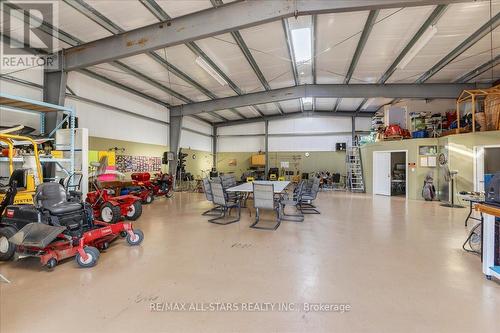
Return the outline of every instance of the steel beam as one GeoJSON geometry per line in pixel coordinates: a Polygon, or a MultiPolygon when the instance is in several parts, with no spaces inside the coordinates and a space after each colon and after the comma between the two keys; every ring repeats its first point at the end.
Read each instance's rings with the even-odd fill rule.
{"type": "Polygon", "coordinates": [[[463,75],[458,79],[454,82],[459,83],[463,83],[468,82],[472,80],[478,76],[491,69],[500,64],[500,55],[497,55],[496,57],[477,67],[471,71],[463,75]]]}
{"type": "Polygon", "coordinates": [[[282,25],[283,27],[286,40],[288,55],[290,59],[291,67],[294,80],[296,86],[299,85],[298,73],[297,66],[296,66],[294,53],[290,30],[289,26],[288,21],[285,17],[283,20],[282,18],[282,25]]]}
{"type": "Polygon", "coordinates": [[[170,115],[169,139],[169,150],[174,153],[174,160],[169,161],[169,174],[173,176],[175,182],[176,176],[176,172],[178,160],[178,156],[180,145],[182,124],[183,116],[174,116],[170,115]]]}
{"type": "MultiPolygon", "coordinates": [[[[355,51],[349,67],[345,78],[344,79],[344,84],[348,84],[350,81],[365,47],[366,43],[367,42],[374,25],[375,25],[379,12],[378,10],[372,10],[369,14],[364,26],[362,33],[359,40],[355,51]]],[[[342,100],[341,98],[337,99],[334,107],[334,111],[337,111],[338,107],[342,100]]]]}
{"type": "MultiPolygon", "coordinates": [[[[398,65],[414,46],[424,33],[433,25],[435,25],[447,9],[447,5],[438,5],[426,20],[408,43],[385,72],[376,83],[382,84],[386,82],[393,74],[396,70],[398,65]]],[[[357,109],[359,113],[368,100],[366,97],[362,102],[357,109]]]]}
{"type": "Polygon", "coordinates": [[[212,162],[213,166],[212,167],[216,169],[217,167],[217,137],[218,131],[217,127],[214,126],[213,128],[212,147],[212,162]]]}
{"type": "MultiPolygon", "coordinates": [[[[266,116],[263,118],[258,117],[239,120],[236,120],[218,124],[214,124],[214,127],[222,127],[229,126],[246,124],[265,121],[267,120],[270,121],[288,119],[306,118],[325,117],[351,117],[356,115],[355,112],[349,111],[340,111],[333,113],[330,111],[326,111],[304,112],[299,111],[297,112],[289,113],[285,113],[285,116],[279,115],[266,116]]],[[[373,117],[374,113],[370,112],[363,112],[356,116],[359,117],[373,117]]]]}
{"type": "Polygon", "coordinates": [[[449,64],[464,52],[474,45],[485,36],[489,33],[497,28],[500,24],[500,13],[498,13],[484,24],[470,36],[442,59],[430,69],[416,80],[416,83],[423,83],[425,82],[449,64]]]}
{"type": "MultiPolygon", "coordinates": [[[[52,72],[44,71],[43,84],[43,101],[49,103],[64,106],[65,98],[66,94],[67,72],[62,71],[56,72],[52,72]]],[[[44,133],[51,133],[56,127],[59,121],[62,117],[62,112],[50,112],[45,114],[45,124],[44,133]]]]}
{"type": "Polygon", "coordinates": [[[265,120],[265,164],[265,179],[267,179],[269,174],[269,120],[265,120]]]}
{"type": "Polygon", "coordinates": [[[191,42],[197,40],[278,20],[299,15],[307,15],[327,13],[371,10],[387,8],[395,8],[450,3],[462,2],[466,0],[374,0],[370,1],[362,0],[336,1],[308,0],[275,0],[273,1],[240,1],[182,16],[165,22],[157,23],[135,29],[122,34],[105,38],[71,48],[64,53],[66,70],[72,70],[139,54],[167,47],[191,42]]]}
{"type": "Polygon", "coordinates": [[[307,97],[326,98],[370,98],[374,97],[399,98],[430,98],[455,99],[463,89],[474,89],[478,85],[470,84],[362,84],[320,84],[318,85],[305,85],[276,89],[268,91],[252,93],[244,95],[228,97],[215,100],[205,101],[195,103],[176,106],[171,108],[171,114],[176,115],[187,115],[252,105],[256,104],[277,102],[285,100],[298,99],[307,97]]]}

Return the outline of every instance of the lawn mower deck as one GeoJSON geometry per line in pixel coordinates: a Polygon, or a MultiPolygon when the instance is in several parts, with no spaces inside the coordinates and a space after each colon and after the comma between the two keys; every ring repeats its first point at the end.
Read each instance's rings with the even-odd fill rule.
{"type": "Polygon", "coordinates": [[[110,243],[121,235],[125,236],[129,245],[139,245],[143,239],[143,234],[139,229],[133,230],[131,222],[119,222],[114,224],[110,224],[99,221],[94,221],[94,228],[83,233],[79,239],[72,238],[65,234],[61,233],[65,228],[46,225],[38,223],[31,223],[27,225],[8,240],[16,245],[16,253],[29,256],[39,257],[42,265],[52,269],[62,260],[75,256],[79,266],[84,267],[91,267],[96,264],[100,254],[99,250],[104,250],[108,247],[110,243]]]}

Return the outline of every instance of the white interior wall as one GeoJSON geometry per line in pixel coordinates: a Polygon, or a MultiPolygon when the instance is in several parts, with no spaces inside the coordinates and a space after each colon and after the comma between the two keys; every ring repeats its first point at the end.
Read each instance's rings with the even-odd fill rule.
{"type": "MultiPolygon", "coordinates": [[[[352,123],[350,117],[320,117],[298,118],[291,119],[275,120],[269,122],[269,151],[333,151],[336,143],[343,142],[350,143],[351,139],[350,135],[352,123]],[[316,135],[321,133],[329,135],[316,135]],[[297,137],[292,135],[297,133],[297,137]]],[[[218,129],[218,152],[249,152],[264,151],[265,147],[265,139],[263,135],[265,132],[265,127],[264,122],[253,123],[233,126],[222,127],[218,129]],[[236,136],[242,134],[251,136],[236,136]]],[[[371,124],[371,118],[356,118],[356,131],[369,131],[371,124]]]]}
{"type": "Polygon", "coordinates": [[[443,114],[451,110],[455,110],[456,106],[455,100],[451,99],[440,99],[425,101],[427,100],[408,100],[403,100],[400,102],[393,105],[400,107],[406,107],[408,112],[426,112],[441,113],[443,114]]]}

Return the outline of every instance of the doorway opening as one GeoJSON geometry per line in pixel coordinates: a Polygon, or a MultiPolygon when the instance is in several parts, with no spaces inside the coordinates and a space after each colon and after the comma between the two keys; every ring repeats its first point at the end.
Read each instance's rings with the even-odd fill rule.
{"type": "Polygon", "coordinates": [[[385,151],[373,152],[373,193],[378,195],[407,197],[408,193],[408,165],[407,161],[408,157],[408,152],[405,150],[400,150],[396,151],[385,151]]]}

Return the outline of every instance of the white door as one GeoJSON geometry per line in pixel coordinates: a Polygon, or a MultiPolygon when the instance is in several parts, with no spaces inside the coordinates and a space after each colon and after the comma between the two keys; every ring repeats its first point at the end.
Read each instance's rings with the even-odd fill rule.
{"type": "Polygon", "coordinates": [[[484,147],[480,146],[476,146],[473,150],[474,150],[474,191],[480,192],[484,192],[484,147]]]}
{"type": "Polygon", "coordinates": [[[374,194],[384,195],[391,196],[391,152],[373,152],[373,182],[374,194]]]}

